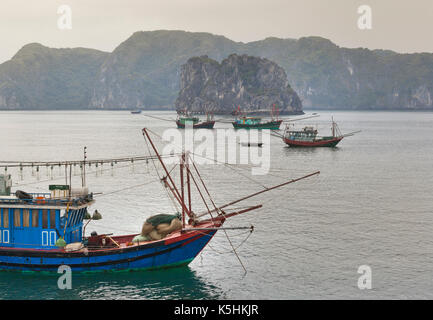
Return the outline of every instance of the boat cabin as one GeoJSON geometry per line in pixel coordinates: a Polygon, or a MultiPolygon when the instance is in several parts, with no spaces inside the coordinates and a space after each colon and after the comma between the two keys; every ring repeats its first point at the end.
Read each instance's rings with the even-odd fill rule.
{"type": "Polygon", "coordinates": [[[184,125],[189,124],[197,124],[199,122],[199,118],[195,117],[179,117],[178,120],[180,123],[184,125]]]}
{"type": "Polygon", "coordinates": [[[311,126],[308,126],[303,128],[303,130],[291,130],[287,127],[284,135],[286,139],[300,141],[313,141],[317,138],[318,131],[311,126]]]}
{"type": "Polygon", "coordinates": [[[88,194],[88,190],[84,189],[74,194],[68,193],[60,194],[65,190],[67,186],[57,188],[50,186],[51,193],[26,193],[18,190],[15,194],[0,195],[0,247],[8,247],[42,249],[57,249],[56,244],[57,238],[62,237],[67,243],[80,242],[83,236],[82,231],[84,217],[88,207],[94,202],[92,194],[88,194]]]}
{"type": "Polygon", "coordinates": [[[261,118],[257,117],[241,117],[235,121],[237,124],[248,125],[256,125],[261,123],[261,118]]]}

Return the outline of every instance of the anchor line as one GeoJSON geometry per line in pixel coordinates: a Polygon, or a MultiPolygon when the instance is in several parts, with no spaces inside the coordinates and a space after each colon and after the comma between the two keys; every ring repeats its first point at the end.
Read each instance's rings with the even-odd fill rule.
{"type": "MultiPolygon", "coordinates": [[[[216,206],[201,176],[193,160],[191,159],[194,168],[209,198],[215,210],[224,216],[225,216],[224,212],[216,206]]],[[[227,229],[223,229],[225,235],[229,243],[233,250],[233,252],[236,256],[239,262],[244,270],[245,274],[247,273],[247,270],[244,265],[231,241],[231,240],[226,230],[227,229]]],[[[211,213],[212,212],[208,210],[211,217],[213,218],[211,213]]]]}
{"type": "MultiPolygon", "coordinates": [[[[218,163],[219,163],[232,170],[237,174],[244,177],[245,178],[258,185],[265,189],[268,188],[259,182],[237,171],[237,169],[233,168],[233,166],[232,165],[228,163],[215,160],[214,161],[218,163]]],[[[196,156],[209,160],[213,160],[211,159],[194,153],[191,153],[195,156],[196,156]]]]}
{"type": "MultiPolygon", "coordinates": [[[[213,228],[216,230],[224,230],[222,231],[229,230],[244,229],[248,229],[248,231],[236,234],[237,235],[229,235],[232,237],[238,237],[245,234],[248,234],[247,237],[242,240],[240,244],[235,247],[232,246],[232,250],[227,251],[223,252],[217,250],[209,244],[208,245],[213,251],[219,254],[235,253],[237,255],[236,249],[237,250],[246,242],[253,232],[255,228],[251,225],[250,227],[225,227],[213,228]]],[[[195,229],[193,228],[192,230],[198,231],[196,232],[205,236],[210,236],[208,233],[200,231],[200,228],[195,229]]],[[[211,228],[201,228],[204,229],[213,229],[211,228]]]]}
{"type": "MultiPolygon", "coordinates": [[[[197,168],[193,159],[190,159],[196,172],[213,206],[215,210],[224,216],[225,216],[223,211],[218,209],[214,202],[202,178],[197,168]]],[[[225,235],[231,247],[232,247],[233,251],[241,265],[246,275],[247,271],[242,261],[236,251],[225,229],[223,229],[225,235]]],[[[212,214],[207,205],[206,205],[208,212],[211,217],[212,222],[213,218],[212,214]]],[[[187,169],[188,174],[189,173],[189,169],[187,169]]],[[[191,176],[194,180],[192,173],[191,176]]],[[[202,196],[204,203],[205,202],[203,197],[202,196]]],[[[199,190],[198,185],[197,188],[199,190]]]]}
{"type": "Polygon", "coordinates": [[[153,183],[158,182],[156,181],[150,181],[145,183],[132,186],[127,187],[120,189],[105,193],[97,194],[93,196],[96,197],[100,197],[116,193],[121,192],[126,190],[135,188],[147,185],[153,183]]]}
{"type": "MultiPolygon", "coordinates": [[[[245,239],[237,246],[232,248],[232,250],[227,251],[223,252],[216,250],[211,244],[207,244],[209,245],[207,246],[215,252],[219,254],[223,254],[234,253],[237,257],[238,255],[237,250],[248,240],[252,233],[250,231],[249,233],[245,239]]],[[[247,271],[245,268],[245,273],[247,273],[247,271]]]]}

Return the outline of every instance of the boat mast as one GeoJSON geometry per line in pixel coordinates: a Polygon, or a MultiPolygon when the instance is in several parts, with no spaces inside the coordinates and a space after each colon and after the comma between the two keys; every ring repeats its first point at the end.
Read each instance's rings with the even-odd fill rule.
{"type": "Polygon", "coordinates": [[[186,161],[185,166],[186,166],[187,178],[187,183],[188,201],[188,209],[190,213],[192,213],[191,204],[191,195],[190,178],[189,162],[188,160],[189,156],[189,152],[186,152],[186,156],[185,157],[186,161]]]}
{"type": "MultiPolygon", "coordinates": [[[[185,203],[184,192],[184,164],[185,156],[183,152],[180,158],[180,175],[181,193],[181,197],[182,203],[185,203]]],[[[185,210],[183,205],[182,207],[182,223],[184,229],[185,227],[185,210]]]]}
{"type": "Polygon", "coordinates": [[[166,176],[164,179],[165,183],[169,186],[170,191],[172,192],[174,196],[181,206],[183,210],[187,213],[189,217],[191,217],[191,213],[186,206],[174,182],[171,177],[171,176],[164,163],[148,133],[146,127],[141,130],[150,143],[162,167],[166,174],[166,176]],[[169,185],[167,180],[165,179],[168,178],[171,185],[169,185]]]}
{"type": "Polygon", "coordinates": [[[70,165],[69,170],[69,184],[70,182],[69,191],[69,198],[71,198],[72,194],[72,165],[70,165]]]}
{"type": "Polygon", "coordinates": [[[271,113],[272,122],[273,121],[278,121],[278,112],[274,103],[272,106],[271,113]]]}
{"type": "Polygon", "coordinates": [[[335,123],[333,119],[333,116],[332,118],[332,136],[335,137],[335,123]]]}
{"type": "Polygon", "coordinates": [[[84,154],[83,167],[82,184],[83,189],[86,185],[86,172],[85,174],[86,166],[86,162],[87,154],[86,152],[87,148],[85,145],[84,150],[84,154]]]}

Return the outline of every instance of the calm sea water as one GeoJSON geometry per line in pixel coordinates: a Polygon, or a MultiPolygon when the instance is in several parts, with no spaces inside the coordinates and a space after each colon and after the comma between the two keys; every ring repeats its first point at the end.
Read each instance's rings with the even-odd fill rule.
{"type": "MultiPolygon", "coordinates": [[[[320,133],[329,135],[331,115],[338,122],[342,132],[362,130],[359,134],[343,139],[336,149],[322,148],[308,150],[287,148],[280,139],[271,138],[271,172],[266,176],[252,176],[247,166],[237,171],[223,165],[200,166],[200,170],[215,201],[220,204],[319,169],[321,174],[249,200],[246,205],[263,203],[263,208],[231,219],[229,226],[255,226],[255,230],[245,242],[248,233],[238,230],[230,232],[233,243],[248,272],[245,274],[223,233],[217,234],[206,249],[187,267],[158,271],[72,275],[72,290],[60,290],[57,286],[58,275],[0,272],[0,299],[327,299],[344,298],[367,299],[396,298],[433,298],[433,113],[375,112],[320,112],[321,117],[303,121],[318,126],[320,133]],[[358,268],[366,264],[372,269],[372,290],[358,289],[358,268]]],[[[97,159],[147,154],[140,128],[145,126],[160,134],[175,124],[124,112],[82,111],[84,112],[0,112],[1,143],[2,149],[0,160],[47,160],[82,159],[83,146],[88,146],[88,159],[97,159]]],[[[93,192],[102,192],[92,210],[97,209],[104,215],[102,220],[91,222],[86,230],[115,234],[138,233],[144,220],[154,213],[173,212],[171,203],[164,196],[162,187],[155,180],[152,164],[134,163],[88,169],[87,183],[93,192]],[[148,182],[147,186],[125,189],[148,182]]],[[[23,175],[9,168],[14,177],[14,188],[31,192],[46,191],[49,183],[63,183],[62,169],[54,168],[51,179],[51,171],[42,167],[38,175],[30,169],[24,169],[23,175]]],[[[174,112],[150,112],[155,116],[174,117],[174,112]]],[[[217,127],[230,127],[230,125],[217,123],[217,127]]],[[[78,175],[73,181],[78,187],[78,175]]]]}

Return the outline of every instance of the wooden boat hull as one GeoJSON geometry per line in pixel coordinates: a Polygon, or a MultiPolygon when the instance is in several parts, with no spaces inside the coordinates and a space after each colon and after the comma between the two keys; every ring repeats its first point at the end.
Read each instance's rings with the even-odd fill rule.
{"type": "MultiPolygon", "coordinates": [[[[200,122],[196,124],[193,124],[193,129],[213,129],[214,127],[215,121],[203,121],[205,122],[200,122]]],[[[183,129],[185,128],[185,124],[181,123],[180,121],[176,121],[177,126],[179,129],[183,129]]]]}
{"type": "MultiPolygon", "coordinates": [[[[72,271],[82,272],[113,271],[141,269],[155,269],[179,266],[189,264],[201,251],[211,239],[217,231],[216,229],[203,231],[189,231],[185,233],[177,232],[161,240],[148,242],[140,244],[136,244],[122,248],[114,248],[72,252],[66,252],[62,249],[44,250],[0,247],[0,270],[33,271],[48,271],[57,272],[59,266],[66,265],[70,267],[72,271]]],[[[111,237],[120,243],[125,242],[130,242],[135,235],[111,237]]],[[[211,227],[215,225],[206,225],[203,227],[211,227]]]]}
{"type": "Polygon", "coordinates": [[[263,143],[259,142],[260,143],[254,142],[242,142],[241,144],[242,146],[251,147],[262,147],[263,143]]]}
{"type": "Polygon", "coordinates": [[[287,138],[283,138],[284,142],[291,147],[334,147],[344,138],[342,137],[335,137],[328,139],[323,139],[312,141],[292,140],[287,138]]]}
{"type": "Polygon", "coordinates": [[[279,121],[272,121],[263,123],[253,124],[245,124],[234,122],[232,122],[233,127],[236,129],[262,129],[279,130],[282,120],[277,120],[279,121]]]}

